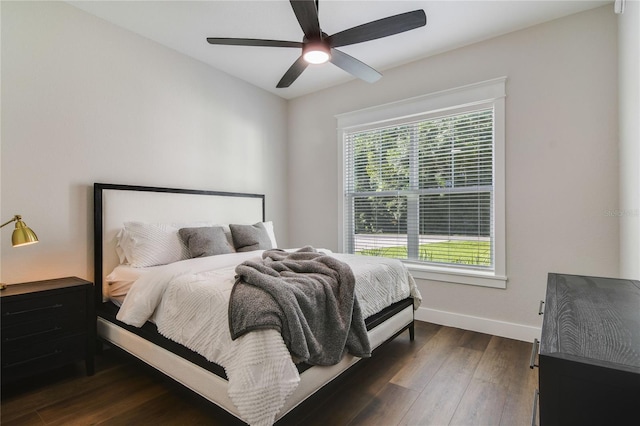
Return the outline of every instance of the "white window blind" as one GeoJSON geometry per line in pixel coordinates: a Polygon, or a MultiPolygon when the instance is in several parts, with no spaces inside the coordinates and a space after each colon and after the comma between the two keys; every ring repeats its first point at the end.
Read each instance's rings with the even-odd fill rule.
{"type": "Polygon", "coordinates": [[[494,269],[494,108],[485,106],[477,109],[466,108],[461,112],[437,115],[422,119],[344,132],[344,216],[346,250],[351,253],[399,258],[421,263],[490,270],[494,269]]]}

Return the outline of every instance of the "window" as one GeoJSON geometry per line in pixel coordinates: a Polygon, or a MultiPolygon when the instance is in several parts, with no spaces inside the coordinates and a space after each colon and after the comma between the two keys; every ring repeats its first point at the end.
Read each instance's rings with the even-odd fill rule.
{"type": "Polygon", "coordinates": [[[358,112],[339,116],[339,139],[342,146],[344,178],[342,182],[343,250],[352,253],[404,259],[417,277],[497,287],[505,287],[504,266],[504,78],[358,112]]]}

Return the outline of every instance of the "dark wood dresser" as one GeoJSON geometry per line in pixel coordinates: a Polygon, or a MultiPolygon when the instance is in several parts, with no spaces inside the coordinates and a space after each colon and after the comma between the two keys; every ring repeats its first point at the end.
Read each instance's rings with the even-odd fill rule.
{"type": "Polygon", "coordinates": [[[0,292],[1,332],[1,380],[3,384],[17,380],[74,362],[84,360],[87,374],[94,374],[95,331],[96,323],[92,283],[76,277],[63,278],[10,285],[0,292]]]}
{"type": "Polygon", "coordinates": [[[539,405],[541,425],[613,425],[640,424],[640,413],[637,408],[640,401],[640,281],[560,274],[551,273],[548,277],[539,359],[539,405]]]}

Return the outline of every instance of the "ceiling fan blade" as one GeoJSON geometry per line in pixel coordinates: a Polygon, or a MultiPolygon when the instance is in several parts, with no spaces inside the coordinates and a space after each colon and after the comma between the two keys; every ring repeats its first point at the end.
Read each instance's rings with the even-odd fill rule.
{"type": "Polygon", "coordinates": [[[278,83],[276,87],[279,88],[285,88],[290,86],[301,74],[306,68],[308,64],[301,55],[287,71],[278,83]]]}
{"type": "Polygon", "coordinates": [[[328,41],[331,47],[339,47],[372,40],[400,33],[424,26],[426,25],[426,15],[423,9],[419,9],[374,21],[342,31],[334,34],[328,37],[328,41]]]}
{"type": "Polygon", "coordinates": [[[332,47],[331,52],[331,57],[330,62],[351,74],[367,82],[372,83],[383,77],[379,72],[353,57],[332,47]]]}
{"type": "Polygon", "coordinates": [[[294,12],[303,32],[308,40],[316,40],[321,38],[321,32],[318,17],[318,11],[316,3],[314,0],[290,0],[291,5],[294,12]]]}
{"type": "Polygon", "coordinates": [[[207,42],[211,44],[218,45],[232,45],[253,46],[276,47],[296,47],[301,48],[304,44],[301,42],[287,41],[273,40],[259,39],[237,38],[226,38],[210,37],[212,38],[207,38],[207,42]]]}

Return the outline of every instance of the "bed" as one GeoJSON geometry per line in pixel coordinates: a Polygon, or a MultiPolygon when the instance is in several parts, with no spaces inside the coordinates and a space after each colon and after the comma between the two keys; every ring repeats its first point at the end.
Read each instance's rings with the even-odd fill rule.
{"type": "MultiPolygon", "coordinates": [[[[368,342],[372,350],[407,330],[413,341],[414,310],[420,304],[420,295],[411,276],[390,261],[331,253],[309,248],[298,250],[250,250],[196,258],[182,258],[174,263],[172,258],[157,266],[137,265],[123,254],[123,226],[133,224],[170,224],[169,229],[194,229],[220,226],[228,233],[230,223],[245,227],[256,226],[267,232],[272,247],[278,245],[271,222],[265,222],[265,195],[96,183],[94,187],[94,213],[95,271],[98,337],[106,343],[120,348],[249,424],[271,424],[285,416],[316,392],[339,376],[363,358],[347,353],[334,365],[311,365],[293,360],[283,343],[280,333],[274,330],[255,330],[233,340],[233,349],[202,348],[192,345],[194,340],[203,341],[202,336],[193,336],[191,332],[191,317],[202,317],[201,309],[187,318],[185,312],[191,309],[177,309],[164,300],[175,294],[178,301],[184,300],[185,291],[204,292],[190,294],[196,305],[211,293],[224,294],[231,292],[235,268],[238,263],[255,260],[272,252],[279,256],[298,251],[311,251],[350,263],[357,281],[377,282],[379,286],[394,288],[386,295],[379,296],[379,290],[364,291],[361,283],[355,286],[361,303],[368,342]],[[130,308],[139,299],[144,299],[143,315],[130,308]],[[220,277],[220,286],[208,284],[213,277],[220,277]],[[155,304],[148,302],[150,294],[158,295],[155,304]],[[393,286],[384,283],[397,280],[404,283],[393,286]],[[264,354],[264,359],[257,360],[256,354],[264,354]],[[125,292],[121,290],[123,281],[127,283],[125,292]]],[[[205,320],[222,322],[221,309],[211,309],[205,320]]],[[[233,240],[227,235],[232,246],[233,240]]]]}

